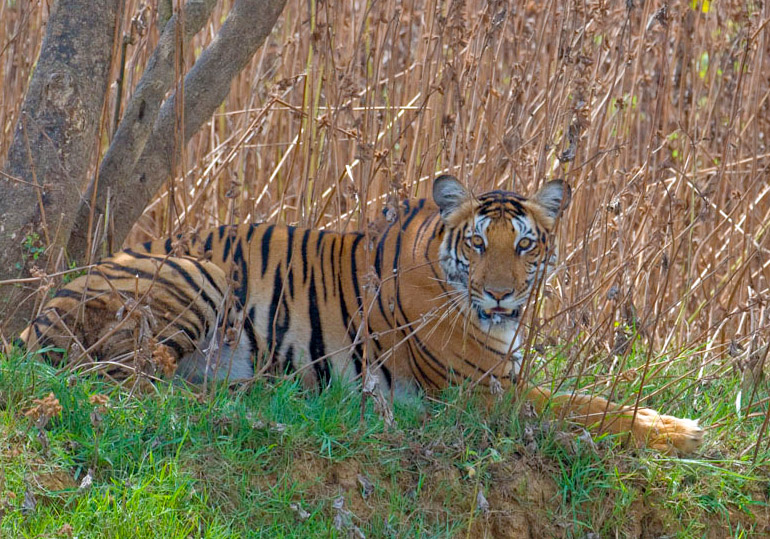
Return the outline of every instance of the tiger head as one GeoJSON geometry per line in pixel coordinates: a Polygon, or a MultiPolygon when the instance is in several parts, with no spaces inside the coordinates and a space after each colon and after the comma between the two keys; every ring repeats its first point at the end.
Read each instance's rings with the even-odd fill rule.
{"type": "Polygon", "coordinates": [[[558,180],[547,182],[532,198],[526,198],[512,192],[496,190],[474,197],[455,177],[444,175],[434,180],[433,197],[446,228],[439,252],[439,262],[447,282],[460,293],[484,327],[517,322],[535,284],[553,268],[556,247],[553,230],[556,219],[570,202],[571,190],[565,182],[558,180]]]}

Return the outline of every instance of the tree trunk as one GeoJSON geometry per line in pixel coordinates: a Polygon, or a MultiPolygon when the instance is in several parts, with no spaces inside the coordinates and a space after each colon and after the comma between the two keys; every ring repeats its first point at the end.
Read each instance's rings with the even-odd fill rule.
{"type": "MultiPolygon", "coordinates": [[[[52,10],[38,61],[30,82],[3,172],[0,176],[0,282],[27,275],[34,265],[48,271],[67,244],[87,178],[88,170],[98,146],[99,130],[112,57],[116,26],[121,0],[59,0],[52,10]]],[[[0,288],[0,329],[7,334],[12,333],[28,321],[32,306],[30,292],[17,285],[7,285],[0,288]]]]}

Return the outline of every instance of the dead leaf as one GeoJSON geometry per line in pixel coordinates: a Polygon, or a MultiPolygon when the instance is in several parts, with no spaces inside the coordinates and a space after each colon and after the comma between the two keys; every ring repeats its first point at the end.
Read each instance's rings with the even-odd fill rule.
{"type": "Polygon", "coordinates": [[[362,497],[365,499],[369,497],[374,491],[374,486],[372,482],[366,477],[358,473],[357,478],[358,483],[362,486],[362,497]]]}
{"type": "Polygon", "coordinates": [[[305,510],[297,503],[291,503],[289,507],[290,507],[300,521],[305,521],[311,516],[310,513],[305,510]]]}
{"type": "Polygon", "coordinates": [[[477,504],[476,506],[477,510],[484,514],[488,513],[490,508],[489,504],[482,491],[480,489],[477,493],[477,498],[476,500],[477,504]]]}

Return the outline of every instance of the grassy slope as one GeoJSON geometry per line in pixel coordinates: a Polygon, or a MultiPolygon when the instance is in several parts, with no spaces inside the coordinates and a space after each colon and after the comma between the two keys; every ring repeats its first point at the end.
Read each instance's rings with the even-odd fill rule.
{"type": "MultiPolygon", "coordinates": [[[[368,537],[448,536],[581,537],[592,531],[602,537],[672,534],[683,537],[757,536],[768,532],[768,455],[761,451],[756,465],[751,464],[752,453],[740,457],[760,428],[762,417],[737,420],[731,407],[705,404],[698,410],[688,409],[687,392],[670,412],[702,416],[712,428],[704,459],[680,460],[622,449],[611,440],[598,440],[598,451],[546,421],[521,418],[507,398],[490,411],[455,388],[440,400],[396,407],[397,428],[387,429],[370,406],[360,422],[360,399],[354,391],[337,384],[319,396],[308,396],[287,382],[272,386],[259,383],[245,391],[220,388],[211,395],[198,396],[179,386],[161,386],[143,395],[94,379],[76,379],[54,374],[48,366],[21,358],[1,358],[0,373],[0,537],[66,537],[70,532],[79,537],[277,537],[347,536],[335,528],[335,518],[350,530],[355,525],[368,537]],[[63,408],[41,434],[24,412],[52,390],[63,408]],[[95,415],[89,396],[106,393],[111,400],[95,415]],[[489,501],[489,511],[478,510],[479,492],[489,501]],[[93,479],[91,487],[78,489],[90,468],[93,479]],[[342,510],[335,509],[333,501],[343,498],[342,510]]],[[[738,383],[726,377],[715,382],[708,394],[722,396],[738,383]]]]}

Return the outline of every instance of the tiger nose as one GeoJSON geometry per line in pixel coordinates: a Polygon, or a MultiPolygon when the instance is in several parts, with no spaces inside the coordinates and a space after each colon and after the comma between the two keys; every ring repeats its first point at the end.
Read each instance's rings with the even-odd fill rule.
{"type": "Polygon", "coordinates": [[[485,288],[484,291],[488,295],[493,299],[497,301],[501,301],[510,295],[512,295],[514,291],[512,288],[505,289],[497,288],[485,288]]]}

